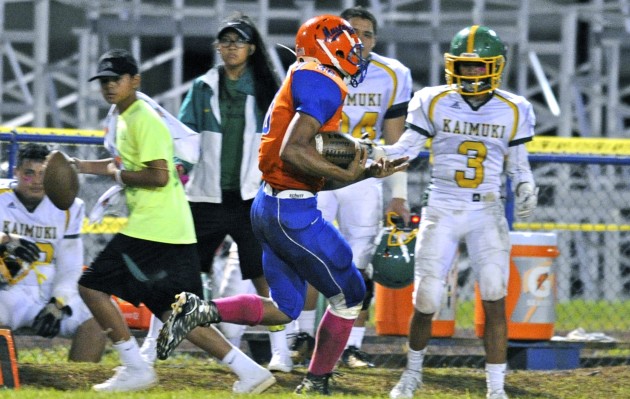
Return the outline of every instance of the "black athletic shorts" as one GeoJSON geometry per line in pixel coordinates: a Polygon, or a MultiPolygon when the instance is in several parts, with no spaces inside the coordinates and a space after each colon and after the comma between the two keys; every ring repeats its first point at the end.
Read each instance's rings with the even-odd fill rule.
{"type": "Polygon", "coordinates": [[[237,245],[241,272],[243,279],[251,279],[263,276],[262,259],[262,247],[253,234],[250,212],[253,199],[243,201],[239,192],[223,191],[223,203],[190,202],[191,209],[195,225],[198,253],[202,270],[210,273],[215,251],[229,234],[237,245]]]}
{"type": "Polygon", "coordinates": [[[195,244],[170,244],[139,239],[117,234],[113,238],[84,272],[79,281],[79,285],[118,297],[135,305],[143,303],[159,318],[163,312],[170,310],[176,294],[186,291],[202,296],[202,290],[198,258],[195,244]]]}

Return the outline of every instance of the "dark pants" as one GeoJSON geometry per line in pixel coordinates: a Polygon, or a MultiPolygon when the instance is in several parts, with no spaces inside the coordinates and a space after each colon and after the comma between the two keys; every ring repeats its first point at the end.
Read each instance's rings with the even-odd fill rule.
{"type": "Polygon", "coordinates": [[[250,213],[253,200],[242,200],[239,192],[223,192],[223,202],[219,204],[199,202],[191,202],[190,205],[195,225],[197,240],[197,247],[202,271],[211,273],[215,251],[229,234],[238,247],[240,266],[243,279],[253,279],[263,275],[262,262],[262,248],[252,232],[250,213]]]}
{"type": "Polygon", "coordinates": [[[198,295],[202,295],[202,291],[198,259],[194,244],[170,244],[144,240],[117,234],[99,254],[89,267],[85,271],[79,281],[79,285],[118,297],[137,306],[142,302],[155,314],[159,315],[170,309],[176,295],[183,291],[193,292],[198,295]]]}

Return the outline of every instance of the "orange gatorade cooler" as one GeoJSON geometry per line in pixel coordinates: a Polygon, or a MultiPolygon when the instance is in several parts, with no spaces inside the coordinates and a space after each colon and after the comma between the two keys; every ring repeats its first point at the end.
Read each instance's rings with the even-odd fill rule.
{"type": "MultiPolygon", "coordinates": [[[[389,212],[387,222],[389,226],[383,229],[381,236],[376,241],[377,246],[372,261],[375,292],[375,325],[377,335],[391,335],[408,336],[409,321],[413,313],[412,299],[414,288],[414,262],[417,227],[398,227],[393,220],[393,214],[389,212]]],[[[449,337],[454,334],[455,320],[455,290],[457,283],[457,271],[456,262],[458,257],[455,255],[452,269],[447,278],[441,309],[435,314],[432,325],[432,337],[449,337]]],[[[412,226],[417,226],[420,218],[412,216],[412,226]]]]}
{"type": "MultiPolygon", "coordinates": [[[[555,233],[519,232],[510,232],[511,249],[510,256],[510,272],[506,302],[506,312],[508,323],[508,339],[513,340],[549,340],[554,334],[556,294],[556,278],[552,260],[560,254],[557,248],[557,237],[555,233]]],[[[475,318],[476,335],[481,338],[484,333],[485,316],[483,310],[479,290],[476,286],[475,318]]]]}
{"type": "MultiPolygon", "coordinates": [[[[408,336],[409,322],[413,312],[412,298],[414,286],[413,283],[401,289],[391,289],[377,283],[375,283],[375,296],[376,300],[375,313],[375,327],[377,335],[385,335],[408,336]]],[[[443,300],[441,309],[435,313],[432,324],[432,337],[450,337],[454,335],[455,329],[455,291],[457,274],[455,270],[455,284],[447,284],[443,300]]]]}
{"type": "MultiPolygon", "coordinates": [[[[375,283],[375,296],[376,300],[375,313],[375,325],[377,335],[389,335],[408,336],[409,322],[413,312],[412,298],[414,287],[414,283],[402,288],[394,289],[375,283]]],[[[455,261],[448,276],[440,310],[434,314],[432,325],[432,337],[452,337],[455,332],[455,319],[456,293],[458,270],[455,261]]]]}
{"type": "Polygon", "coordinates": [[[413,312],[412,298],[414,285],[413,283],[401,288],[389,288],[375,282],[375,317],[374,315],[376,335],[384,335],[407,336],[409,328],[409,322],[413,312]]]}
{"type": "Polygon", "coordinates": [[[375,303],[375,325],[377,335],[393,335],[404,336],[408,335],[409,321],[413,312],[412,302],[414,273],[414,262],[417,227],[413,226],[399,226],[395,219],[397,215],[391,212],[387,216],[386,227],[382,229],[381,233],[375,240],[376,248],[372,260],[375,303]]]}

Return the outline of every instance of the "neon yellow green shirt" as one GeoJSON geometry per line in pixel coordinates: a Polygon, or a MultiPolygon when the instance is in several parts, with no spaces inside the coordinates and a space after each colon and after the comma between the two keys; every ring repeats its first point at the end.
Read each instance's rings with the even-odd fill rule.
{"type": "Polygon", "coordinates": [[[117,124],[116,145],[125,169],[135,171],[145,167],[146,162],[163,159],[167,161],[170,174],[169,181],[165,187],[126,187],[125,192],[129,211],[128,224],[120,231],[123,235],[151,241],[175,244],[188,244],[196,242],[193,219],[184,191],[173,162],[173,145],[170,133],[159,115],[145,101],[137,100],[118,117],[117,124]]]}

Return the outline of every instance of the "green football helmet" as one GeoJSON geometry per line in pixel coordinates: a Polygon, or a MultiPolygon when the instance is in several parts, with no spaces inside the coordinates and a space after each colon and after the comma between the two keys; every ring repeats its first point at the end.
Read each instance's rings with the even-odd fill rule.
{"type": "Polygon", "coordinates": [[[491,92],[499,87],[506,59],[506,47],[495,31],[485,26],[474,25],[463,29],[454,36],[450,44],[450,51],[444,54],[446,83],[454,87],[461,95],[477,95],[491,92]],[[462,75],[459,70],[459,66],[464,62],[485,66],[486,73],[482,75],[462,75]]]}
{"type": "MultiPolygon", "coordinates": [[[[389,212],[387,219],[387,227],[383,228],[381,235],[377,238],[376,249],[372,261],[373,273],[372,280],[388,288],[402,288],[412,283],[414,279],[414,257],[416,238],[418,227],[407,227],[399,228],[396,223],[391,220],[395,213],[389,212]]],[[[412,226],[418,222],[412,220],[412,226]]]]}

